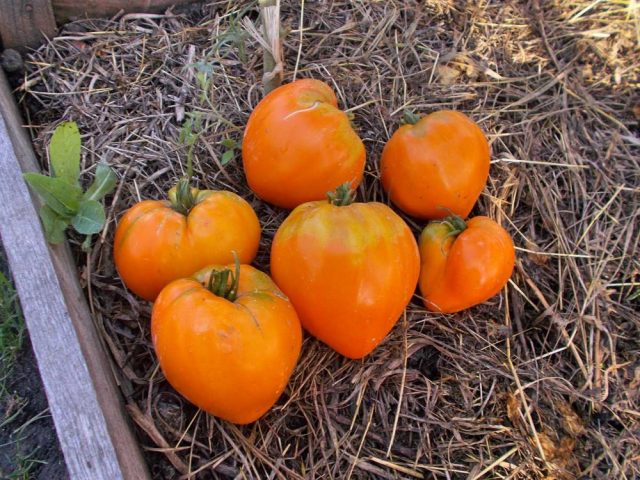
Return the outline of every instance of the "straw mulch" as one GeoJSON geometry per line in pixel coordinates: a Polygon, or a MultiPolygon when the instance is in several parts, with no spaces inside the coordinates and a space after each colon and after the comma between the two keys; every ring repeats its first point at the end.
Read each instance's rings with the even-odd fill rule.
{"type": "MultiPolygon", "coordinates": [[[[154,478],[382,478],[632,479],[640,477],[640,338],[638,236],[640,99],[635,92],[640,71],[639,11],[635,2],[439,2],[303,2],[287,2],[281,11],[287,81],[306,76],[325,80],[335,88],[342,108],[349,109],[368,152],[366,174],[358,199],[388,202],[379,182],[379,157],[386,139],[398,127],[404,108],[423,114],[445,108],[469,113],[487,133],[492,146],[491,178],[473,214],[489,214],[512,232],[517,248],[517,267],[503,294],[458,315],[427,314],[416,296],[385,342],[363,361],[347,361],[313,338],[305,338],[301,359],[288,388],[272,411],[255,424],[240,428],[199,412],[171,389],[157,367],[149,335],[150,305],[129,294],[114,271],[110,248],[117,219],[139,198],[160,198],[185,170],[186,147],[178,140],[181,126],[191,113],[201,117],[205,130],[194,147],[195,175],[199,188],[230,189],[250,200],[261,220],[264,238],[255,264],[268,272],[270,240],[287,213],[258,200],[245,184],[239,152],[223,167],[224,139],[240,140],[248,116],[261,97],[262,51],[241,25],[244,17],[259,22],[256,5],[222,0],[160,15],[124,15],[108,21],[76,21],[34,54],[18,92],[45,169],[44,147],[59,120],[76,119],[83,134],[83,167],[89,173],[98,160],[112,165],[121,179],[116,193],[107,200],[108,224],[88,255],[80,251],[81,238],[71,235],[80,274],[98,326],[116,365],[123,394],[154,478]],[[211,81],[199,83],[199,70],[211,81]]],[[[403,215],[416,234],[425,225],[403,215]]]]}

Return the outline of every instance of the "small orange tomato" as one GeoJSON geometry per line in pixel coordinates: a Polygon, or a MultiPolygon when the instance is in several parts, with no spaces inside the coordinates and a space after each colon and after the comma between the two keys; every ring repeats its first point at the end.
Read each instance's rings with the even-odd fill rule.
{"type": "Polygon", "coordinates": [[[152,339],[162,371],[170,384],[189,401],[211,414],[236,424],[246,424],[256,420],[270,409],[283,391],[296,364],[301,348],[301,327],[294,308],[267,275],[248,265],[236,265],[235,275],[230,265],[209,267],[197,273],[193,278],[175,280],[162,290],[153,306],[151,326],[152,339]]]}
{"type": "Polygon", "coordinates": [[[515,262],[515,251],[512,239],[505,229],[489,218],[484,216],[475,217],[465,222],[459,217],[451,216],[441,221],[431,222],[423,231],[420,237],[421,270],[419,284],[426,308],[434,312],[453,313],[484,302],[499,292],[510,278],[515,262]]]}
{"type": "Polygon", "coordinates": [[[291,300],[305,329],[344,356],[354,359],[364,357],[376,347],[393,327],[415,291],[419,273],[419,254],[414,236],[405,222],[386,205],[379,203],[352,203],[352,193],[345,183],[326,201],[308,202],[296,208],[280,226],[273,241],[271,253],[271,270],[275,282],[291,300]]]}
{"type": "Polygon", "coordinates": [[[410,215],[424,219],[436,219],[443,218],[452,213],[464,217],[469,214],[485,185],[489,173],[490,155],[488,143],[481,129],[469,118],[461,113],[453,111],[439,111],[426,116],[415,123],[401,126],[385,145],[381,159],[381,174],[383,186],[393,203],[410,215]]]}
{"type": "Polygon", "coordinates": [[[199,269],[211,264],[221,264],[233,261],[234,250],[242,263],[250,263],[256,255],[260,238],[260,225],[257,217],[251,206],[242,198],[231,192],[188,189],[183,188],[179,195],[173,189],[169,193],[169,201],[148,200],[140,202],[129,209],[121,219],[116,230],[114,242],[114,261],[120,276],[127,287],[144,299],[153,301],[163,287],[173,280],[189,276],[199,269]]]}
{"type": "Polygon", "coordinates": [[[365,162],[365,149],[361,140],[352,128],[347,114],[338,108],[336,96],[331,88],[324,82],[312,79],[302,79],[282,86],[272,91],[256,106],[247,123],[242,146],[243,165],[249,186],[262,199],[280,207],[292,209],[304,202],[323,199],[328,191],[345,182],[350,182],[355,189],[362,180],[365,162]]]}

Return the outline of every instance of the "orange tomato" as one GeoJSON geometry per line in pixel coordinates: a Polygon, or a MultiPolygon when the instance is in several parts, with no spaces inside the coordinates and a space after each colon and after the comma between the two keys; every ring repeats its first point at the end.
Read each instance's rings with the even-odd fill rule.
{"type": "Polygon", "coordinates": [[[432,311],[447,313],[456,312],[484,302],[499,292],[509,279],[514,268],[515,256],[514,244],[509,234],[498,224],[486,216],[477,216],[465,222],[460,217],[449,217],[443,221],[431,222],[423,231],[420,237],[421,270],[419,284],[426,308],[432,311]]]}
{"type": "Polygon", "coordinates": [[[243,199],[234,193],[225,191],[192,190],[192,205],[181,209],[172,190],[169,195],[172,201],[145,200],[129,209],[121,219],[116,230],[114,242],[114,261],[120,276],[128,288],[144,299],[153,301],[163,287],[173,280],[189,276],[199,269],[211,264],[227,263],[233,261],[232,251],[236,252],[241,262],[250,263],[256,255],[260,238],[260,225],[257,217],[251,206],[243,199]]]}
{"type": "Polygon", "coordinates": [[[233,265],[209,267],[197,273],[193,278],[175,280],[162,290],[153,306],[151,326],[152,339],[162,371],[171,385],[188,400],[209,413],[233,423],[242,424],[253,422],[269,410],[283,391],[296,364],[301,348],[301,327],[294,308],[267,275],[248,265],[237,266],[236,275],[230,273],[233,265]]]}
{"type": "Polygon", "coordinates": [[[387,206],[380,203],[350,203],[348,185],[343,185],[331,201],[308,202],[296,208],[280,226],[273,241],[271,253],[271,272],[276,283],[291,300],[305,329],[344,356],[355,359],[365,356],[376,347],[393,327],[414,293],[419,273],[419,254],[414,236],[404,221],[387,206]]]}
{"type": "Polygon", "coordinates": [[[278,206],[291,209],[307,201],[324,199],[327,191],[333,190],[340,184],[349,181],[354,188],[361,182],[365,163],[365,149],[361,140],[352,128],[347,114],[338,109],[336,95],[326,83],[312,79],[303,79],[282,86],[272,91],[256,106],[247,123],[242,146],[243,165],[249,186],[262,199],[278,206]]]}
{"type": "Polygon", "coordinates": [[[409,124],[401,126],[385,145],[381,159],[381,174],[383,186],[393,203],[410,215],[425,219],[440,219],[452,213],[464,217],[468,216],[486,183],[489,172],[490,154],[488,143],[481,129],[470,119],[462,113],[451,111],[439,111],[426,116],[413,125],[409,124]]]}

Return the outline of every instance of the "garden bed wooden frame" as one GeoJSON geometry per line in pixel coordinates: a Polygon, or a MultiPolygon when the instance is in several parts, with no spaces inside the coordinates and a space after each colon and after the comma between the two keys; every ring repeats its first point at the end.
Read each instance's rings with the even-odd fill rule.
{"type": "MultiPolygon", "coordinates": [[[[68,245],[50,246],[45,240],[37,212],[41,200],[30,193],[22,177],[23,172],[40,170],[28,135],[4,73],[0,70],[0,215],[0,233],[17,291],[70,479],[87,480],[149,479],[149,473],[118,390],[114,364],[110,359],[96,328],[77,275],[77,270],[68,245]]],[[[0,18],[0,33],[4,48],[13,48],[23,51],[28,47],[34,47],[45,38],[55,36],[57,20],[60,24],[74,17],[96,17],[113,15],[123,10],[145,12],[162,10],[171,5],[188,3],[194,0],[107,0],[99,2],[80,2],[76,0],[5,0],[0,18]]]]}
{"type": "Polygon", "coordinates": [[[39,171],[36,158],[4,74],[0,73],[0,225],[0,232],[22,308],[23,313],[70,478],[93,480],[142,479],[150,478],[132,429],[128,421],[116,383],[112,367],[96,329],[77,275],[77,271],[68,244],[52,247],[45,241],[37,211],[39,199],[31,196],[22,176],[23,171],[39,171]]]}

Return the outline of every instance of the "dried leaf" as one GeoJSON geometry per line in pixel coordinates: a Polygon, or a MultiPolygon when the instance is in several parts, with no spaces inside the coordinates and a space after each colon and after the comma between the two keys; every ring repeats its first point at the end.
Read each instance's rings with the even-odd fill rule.
{"type": "MultiPolygon", "coordinates": [[[[543,432],[539,432],[537,436],[541,447],[544,454],[545,458],[549,461],[554,459],[556,455],[556,445],[549,435],[543,432]]],[[[535,446],[537,443],[534,437],[530,437],[530,443],[535,446]]]]}
{"type": "Polygon", "coordinates": [[[516,425],[519,422],[520,418],[519,410],[521,405],[520,399],[515,395],[511,391],[507,395],[507,415],[512,424],[516,425]]]}
{"type": "Polygon", "coordinates": [[[562,424],[564,431],[573,437],[577,436],[583,433],[585,429],[584,425],[581,419],[568,402],[562,400],[555,402],[555,406],[562,418],[562,424]]]}
{"type": "Polygon", "coordinates": [[[529,242],[527,245],[529,251],[527,256],[537,265],[542,266],[547,264],[550,258],[549,256],[544,254],[542,249],[535,244],[529,242]]]}
{"type": "Polygon", "coordinates": [[[576,439],[568,437],[563,437],[560,442],[559,446],[556,450],[556,462],[565,467],[572,461],[573,453],[576,443],[576,439]]]}
{"type": "MultiPolygon", "coordinates": [[[[560,441],[556,443],[549,433],[543,432],[538,432],[537,437],[545,457],[548,462],[552,463],[554,467],[561,471],[565,469],[568,465],[574,461],[573,457],[573,453],[575,446],[575,439],[568,437],[563,437],[560,441]]],[[[534,437],[530,437],[529,440],[532,446],[536,446],[536,441],[534,437]]],[[[567,478],[564,472],[553,472],[557,475],[559,474],[561,478],[567,478]]]]}
{"type": "Polygon", "coordinates": [[[449,67],[445,65],[441,65],[436,68],[436,74],[438,79],[441,84],[448,85],[452,84],[461,74],[461,72],[455,68],[449,67]]]}

